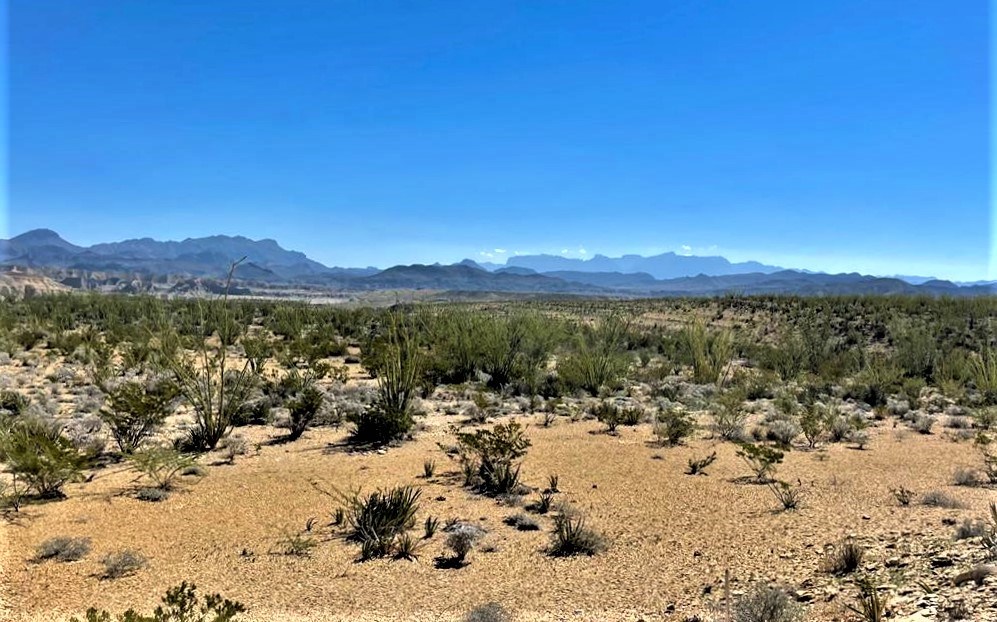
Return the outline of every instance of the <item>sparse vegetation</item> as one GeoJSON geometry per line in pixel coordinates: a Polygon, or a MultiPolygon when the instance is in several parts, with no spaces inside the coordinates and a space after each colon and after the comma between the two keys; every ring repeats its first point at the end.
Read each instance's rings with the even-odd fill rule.
{"type": "Polygon", "coordinates": [[[52,560],[60,562],[69,562],[81,560],[90,552],[91,542],[89,538],[71,537],[54,537],[46,540],[37,546],[35,556],[36,561],[52,560]]]}
{"type": "Polygon", "coordinates": [[[115,579],[127,576],[135,573],[146,565],[147,561],[145,557],[139,553],[129,550],[124,550],[118,552],[109,554],[102,559],[101,562],[103,568],[101,576],[104,579],[115,579]]]}

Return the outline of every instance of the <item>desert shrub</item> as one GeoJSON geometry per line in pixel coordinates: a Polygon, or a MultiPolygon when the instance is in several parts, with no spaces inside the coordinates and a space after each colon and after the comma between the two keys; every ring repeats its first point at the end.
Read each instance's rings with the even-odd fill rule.
{"type": "Polygon", "coordinates": [[[578,336],[573,350],[559,358],[557,365],[558,377],[568,391],[582,390],[596,396],[603,387],[615,388],[620,385],[621,380],[629,369],[631,361],[626,351],[626,343],[629,325],[617,316],[610,316],[594,328],[583,326],[578,336]]]}
{"type": "Polygon", "coordinates": [[[244,337],[240,342],[243,348],[244,353],[250,365],[252,372],[258,376],[262,374],[266,365],[267,361],[275,355],[275,349],[273,344],[262,335],[257,334],[244,337]]]}
{"type": "Polygon", "coordinates": [[[916,495],[915,492],[903,486],[891,490],[891,493],[898,503],[901,506],[905,507],[910,505],[916,495]]]}
{"type": "Polygon", "coordinates": [[[458,454],[466,470],[476,472],[479,482],[479,488],[491,494],[501,494],[511,492],[519,485],[520,460],[526,453],[531,444],[530,440],[526,437],[524,427],[513,421],[505,424],[497,424],[490,430],[478,430],[473,433],[457,432],[458,454]]]}
{"type": "Polygon", "coordinates": [[[683,334],[686,348],[693,364],[693,378],[695,382],[701,384],[711,383],[724,384],[720,374],[726,373],[734,352],[732,336],[729,331],[710,332],[703,322],[696,322],[685,329],[683,334]]]}
{"type": "Polygon", "coordinates": [[[475,540],[469,531],[465,530],[456,530],[449,533],[446,542],[446,546],[452,552],[452,557],[458,564],[463,563],[472,548],[475,540]]]}
{"type": "Polygon", "coordinates": [[[865,552],[864,548],[851,538],[845,538],[827,551],[822,562],[822,570],[830,574],[843,575],[852,573],[861,566],[865,552]]]}
{"type": "Polygon", "coordinates": [[[281,535],[277,542],[278,551],[283,555],[295,557],[306,557],[310,556],[312,550],[318,546],[318,542],[311,534],[311,522],[303,532],[286,532],[281,535]]]}
{"type": "Polygon", "coordinates": [[[463,618],[463,622],[510,622],[512,617],[499,603],[491,602],[476,607],[468,612],[463,618]]]}
{"type": "Polygon", "coordinates": [[[5,462],[8,470],[31,491],[43,498],[61,497],[64,484],[80,478],[85,459],[69,439],[65,437],[54,423],[32,417],[19,419],[9,426],[0,429],[0,462],[5,462]]]}
{"type": "Polygon", "coordinates": [[[220,441],[217,447],[225,462],[230,465],[234,464],[237,456],[245,455],[248,450],[248,442],[242,437],[237,435],[233,435],[225,438],[220,441]]]}
{"type": "Polygon", "coordinates": [[[773,495],[780,504],[781,508],[786,511],[796,509],[799,507],[803,493],[803,487],[799,485],[794,486],[784,481],[768,481],[767,486],[773,495]]]}
{"type": "Polygon", "coordinates": [[[593,412],[598,420],[607,426],[607,432],[614,435],[619,425],[635,426],[639,424],[644,415],[644,410],[638,406],[623,406],[607,399],[597,404],[593,412]]]}
{"type": "Polygon", "coordinates": [[[91,542],[89,538],[76,537],[53,537],[44,541],[36,548],[35,557],[36,561],[51,560],[65,562],[77,561],[83,558],[90,552],[91,542]]]}
{"type": "Polygon", "coordinates": [[[551,543],[547,550],[548,554],[555,557],[566,557],[580,555],[594,555],[606,549],[606,541],[602,536],[587,526],[584,516],[573,511],[564,511],[555,518],[554,530],[551,543]]]}
{"type": "Polygon", "coordinates": [[[733,388],[721,393],[711,406],[711,414],[713,421],[713,432],[723,440],[739,440],[743,435],[746,415],[743,409],[744,395],[741,389],[733,388]]]}
{"type": "Polygon", "coordinates": [[[430,479],[434,476],[436,468],[436,463],[432,460],[425,460],[423,466],[423,477],[426,479],[430,479]]]}
{"type": "Polygon", "coordinates": [[[941,356],[937,341],[932,334],[925,326],[915,325],[908,321],[897,321],[889,328],[894,347],[893,360],[899,367],[905,376],[927,380],[933,379],[941,356]]]}
{"type": "Polygon", "coordinates": [[[732,622],[795,622],[802,619],[803,615],[802,609],[786,591],[779,587],[758,584],[746,593],[735,599],[732,608],[732,622]]]}
{"type": "Polygon", "coordinates": [[[147,561],[144,556],[136,552],[129,550],[124,550],[119,552],[109,554],[102,559],[101,563],[103,567],[101,577],[105,579],[114,579],[119,578],[133,574],[146,565],[147,561]]]}
{"type": "Polygon", "coordinates": [[[359,491],[341,495],[345,508],[345,519],[350,531],[349,538],[361,544],[361,560],[365,560],[392,555],[396,549],[397,539],[414,526],[421,491],[409,486],[403,486],[384,490],[378,490],[363,496],[359,491]]]}
{"type": "Polygon", "coordinates": [[[956,528],[953,536],[955,540],[962,540],[986,535],[988,526],[986,522],[979,520],[964,519],[956,528]]]}
{"type": "Polygon", "coordinates": [[[447,536],[444,543],[446,548],[451,554],[447,557],[442,557],[437,560],[438,567],[459,568],[466,564],[466,560],[480,536],[481,532],[467,525],[457,524],[448,528],[447,536]]]}
{"type": "Polygon", "coordinates": [[[14,341],[25,351],[32,349],[46,338],[46,332],[39,328],[32,328],[28,327],[17,331],[13,335],[14,341]]]}
{"type": "Polygon", "coordinates": [[[992,560],[997,559],[997,503],[991,501],[989,504],[989,515],[985,523],[985,527],[981,536],[981,545],[988,560],[992,560]]]}
{"type": "Polygon", "coordinates": [[[927,435],[931,434],[931,430],[936,420],[933,416],[921,413],[916,415],[910,426],[916,431],[921,434],[927,435]]]}
{"type": "Polygon", "coordinates": [[[987,480],[991,484],[997,484],[997,451],[994,440],[991,436],[983,432],[979,432],[976,437],[975,444],[981,456],[982,462],[982,471],[987,480]]]}
{"type": "Polygon", "coordinates": [[[543,492],[555,493],[559,493],[559,476],[556,474],[550,474],[548,477],[548,488],[543,492]]]}
{"type": "Polygon", "coordinates": [[[653,431],[660,444],[674,446],[680,444],[684,439],[692,435],[695,430],[695,423],[691,415],[684,411],[677,409],[662,409],[657,413],[653,431]]]}
{"type": "Polygon", "coordinates": [[[783,452],[771,447],[742,442],[736,453],[750,468],[754,474],[757,482],[762,483],[769,481],[777,465],[782,462],[784,456],[783,452]]]}
{"type": "Polygon", "coordinates": [[[925,506],[949,509],[958,509],[966,507],[961,501],[943,492],[937,491],[929,491],[924,493],[921,498],[921,504],[925,506]]]}
{"type": "Polygon", "coordinates": [[[827,430],[830,422],[834,420],[837,416],[836,409],[832,406],[825,405],[818,402],[808,406],[802,411],[799,421],[801,430],[810,448],[815,448],[818,443],[827,430]]]}
{"type": "Polygon", "coordinates": [[[497,389],[506,387],[514,383],[519,383],[521,389],[532,395],[537,393],[541,372],[552,353],[556,336],[549,321],[536,314],[519,312],[505,317],[486,316],[482,319],[474,336],[479,349],[480,370],[488,376],[488,385],[497,389]]]}
{"type": "Polygon", "coordinates": [[[384,334],[372,340],[368,346],[374,358],[378,387],[378,394],[373,407],[353,414],[349,417],[355,427],[352,437],[355,443],[380,445],[399,439],[409,432],[413,424],[412,401],[418,386],[425,358],[420,350],[414,329],[396,314],[390,314],[384,334]]]}
{"type": "MultiPolygon", "coordinates": [[[[106,611],[99,611],[95,608],[89,608],[82,622],[232,622],[238,615],[247,609],[240,603],[223,598],[218,594],[207,595],[202,602],[197,594],[195,585],[184,582],[178,586],[169,589],[162,600],[162,604],[156,608],[152,615],[141,615],[131,609],[115,617],[106,611]]],[[[81,622],[76,618],[72,618],[70,622],[81,622]]]]}
{"type": "Polygon", "coordinates": [[[531,504],[526,508],[539,514],[545,514],[549,512],[552,506],[555,492],[549,489],[540,492],[536,502],[531,504]]]}
{"type": "Polygon", "coordinates": [[[779,446],[787,449],[791,447],[793,441],[802,431],[801,426],[791,419],[787,418],[779,418],[774,420],[767,422],[765,427],[766,439],[775,443],[779,446]]]}
{"type": "Polygon", "coordinates": [[[315,419],[324,403],[324,395],[314,384],[308,383],[302,387],[299,393],[286,403],[289,413],[289,418],[287,423],[288,431],[287,439],[292,441],[298,439],[315,419]]]}
{"type": "Polygon", "coordinates": [[[148,384],[137,381],[129,381],[107,390],[107,406],[100,411],[100,417],[110,429],[112,435],[121,451],[127,453],[135,451],[143,441],[155,431],[172,411],[178,394],[175,383],[163,380],[158,382],[148,384]]]}
{"type": "Polygon", "coordinates": [[[194,464],[194,457],[180,452],[170,447],[154,446],[133,453],[128,456],[133,468],[153,482],[156,487],[162,490],[170,490],[175,484],[177,479],[184,470],[194,464]]]}
{"type": "Polygon", "coordinates": [[[970,487],[978,485],[980,482],[978,471],[974,469],[962,468],[957,468],[953,475],[953,484],[959,486],[965,486],[970,487]]]}
{"type": "Polygon", "coordinates": [[[710,454],[701,458],[689,458],[686,474],[693,475],[707,475],[706,468],[716,460],[717,456],[715,451],[710,454]]]}

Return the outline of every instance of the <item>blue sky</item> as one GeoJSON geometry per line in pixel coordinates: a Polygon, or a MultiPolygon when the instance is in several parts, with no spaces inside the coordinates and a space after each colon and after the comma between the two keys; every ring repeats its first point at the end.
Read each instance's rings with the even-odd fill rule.
{"type": "Polygon", "coordinates": [[[369,265],[495,258],[514,252],[565,252],[574,256],[682,250],[821,270],[985,278],[990,255],[989,11],[985,0],[930,0],[555,2],[230,0],[158,2],[11,0],[9,7],[9,152],[8,233],[49,226],[79,244],[146,236],[172,240],[221,233],[273,238],[330,265],[369,265]]]}

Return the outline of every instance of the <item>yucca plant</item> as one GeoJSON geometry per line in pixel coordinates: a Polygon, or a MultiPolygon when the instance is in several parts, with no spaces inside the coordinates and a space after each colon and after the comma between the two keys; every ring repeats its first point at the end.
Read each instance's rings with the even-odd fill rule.
{"type": "Polygon", "coordinates": [[[383,557],[391,555],[395,552],[398,538],[414,526],[421,491],[408,485],[384,490],[380,490],[364,495],[358,491],[339,495],[345,506],[345,518],[350,530],[349,538],[361,544],[361,559],[365,560],[377,557],[383,557]]]}
{"type": "Polygon", "coordinates": [[[864,622],[881,622],[885,620],[888,601],[888,595],[880,594],[874,582],[867,577],[863,577],[856,582],[859,589],[858,604],[847,604],[848,609],[859,615],[864,622]]]}

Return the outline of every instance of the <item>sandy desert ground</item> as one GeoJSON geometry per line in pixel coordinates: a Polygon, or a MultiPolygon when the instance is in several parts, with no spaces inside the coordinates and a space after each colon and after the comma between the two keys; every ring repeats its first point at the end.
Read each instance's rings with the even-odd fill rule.
{"type": "MultiPolygon", "coordinates": [[[[522,533],[501,520],[521,510],[461,488],[458,470],[437,444],[453,441],[447,427],[461,417],[442,414],[444,403],[425,402],[430,409],[415,440],[380,452],[351,452],[343,443],[346,430],[314,429],[293,444],[268,444],[282,432],[262,425],[239,430],[251,449],[229,466],[210,455],[202,459],[207,476],[185,477],[179,491],[160,504],[135,500],[136,474],[119,464],[97,471],[91,481],[70,485],[65,500],[26,506],[2,525],[4,578],[9,620],[54,620],[81,613],[94,602],[109,610],[152,609],[165,589],[185,579],[248,605],[248,620],[455,620],[477,605],[495,601],[524,620],[676,620],[707,611],[722,592],[726,572],[736,594],[756,580],[773,581],[810,595],[812,619],[848,619],[843,604],[853,600],[848,581],[837,581],[820,570],[824,549],[850,534],[867,548],[867,569],[886,571],[895,590],[916,592],[932,571],[944,579],[965,567],[926,570],[913,563],[886,569],[888,559],[905,555],[922,560],[953,546],[951,521],[984,516],[992,491],[952,486],[952,471],[978,460],[971,444],[953,442],[946,430],[924,436],[886,422],[874,428],[865,450],[842,444],[788,452],[778,476],[804,485],[803,506],[797,511],[783,512],[765,486],[742,482],[749,472],[731,444],[713,441],[705,431],[681,447],[658,447],[648,424],[623,428],[613,437],[598,421],[560,417],[547,428],[538,414],[507,415],[527,424],[532,445],[522,467],[526,484],[543,489],[550,473],[560,477],[558,498],[579,507],[611,544],[604,554],[556,560],[544,554],[553,521],[537,515],[542,530],[522,533]],[[487,533],[463,569],[437,569],[432,560],[444,551],[440,534],[424,542],[416,562],[379,560],[356,564],[357,549],[328,524],[337,503],[319,489],[375,488],[400,484],[416,485],[422,492],[419,517],[457,518],[480,525],[487,533]],[[37,545],[52,536],[90,537],[93,551],[81,562],[32,562],[37,545]],[[138,551],[150,561],[138,574],[114,580],[98,579],[100,557],[123,548],[138,551]],[[918,492],[941,490],[966,503],[963,509],[898,505],[889,490],[901,485],[918,492]],[[282,555],[278,542],[283,534],[301,531],[311,517],[318,544],[307,557],[282,555]],[[686,460],[716,450],[718,457],[706,476],[685,475],[686,460]],[[434,478],[421,477],[425,460],[439,464],[434,478]]],[[[909,614],[921,609],[916,595],[893,602],[909,614]]],[[[995,585],[986,582],[979,597],[993,598],[995,585]]]]}

